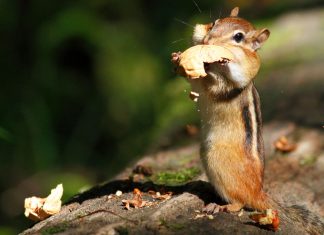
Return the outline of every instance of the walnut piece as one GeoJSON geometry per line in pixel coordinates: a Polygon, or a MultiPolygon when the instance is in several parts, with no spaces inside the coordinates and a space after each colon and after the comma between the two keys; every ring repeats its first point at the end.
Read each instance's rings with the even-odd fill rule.
{"type": "Polygon", "coordinates": [[[179,55],[179,60],[178,74],[185,76],[190,79],[194,79],[201,78],[207,76],[207,74],[204,67],[204,63],[213,63],[215,62],[226,63],[233,60],[234,56],[232,52],[226,48],[220,46],[212,45],[198,45],[191,47],[179,55]]]}

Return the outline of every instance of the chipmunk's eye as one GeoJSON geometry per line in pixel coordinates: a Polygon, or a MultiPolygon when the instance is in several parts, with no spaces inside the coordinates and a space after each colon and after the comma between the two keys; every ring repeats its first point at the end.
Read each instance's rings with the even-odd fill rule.
{"type": "Polygon", "coordinates": [[[244,37],[243,33],[239,32],[237,33],[233,36],[233,40],[234,40],[238,43],[242,41],[244,38],[244,37]]]}

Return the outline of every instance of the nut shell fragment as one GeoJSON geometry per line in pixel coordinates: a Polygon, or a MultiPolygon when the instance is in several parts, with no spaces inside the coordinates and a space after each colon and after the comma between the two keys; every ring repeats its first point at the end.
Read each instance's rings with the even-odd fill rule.
{"type": "Polygon", "coordinates": [[[191,79],[195,79],[207,76],[207,74],[204,67],[204,63],[208,63],[221,62],[221,63],[228,62],[234,59],[234,55],[230,50],[226,48],[221,46],[211,45],[197,45],[192,47],[191,47],[185,51],[180,55],[178,72],[182,75],[187,77],[191,79]]]}
{"type": "Polygon", "coordinates": [[[199,93],[192,91],[191,91],[189,95],[190,99],[194,101],[195,102],[197,102],[199,97],[199,93]]]}
{"type": "Polygon", "coordinates": [[[35,221],[43,220],[51,215],[58,213],[60,211],[62,202],[61,198],[63,194],[63,188],[62,184],[58,184],[56,188],[52,189],[50,195],[46,198],[41,198],[33,196],[34,197],[26,198],[25,201],[24,205],[25,209],[25,216],[35,221]]]}
{"type": "Polygon", "coordinates": [[[249,217],[257,223],[261,225],[262,225],[266,226],[275,231],[277,231],[279,227],[280,222],[277,210],[268,209],[263,212],[260,213],[258,212],[251,214],[249,217]]]}

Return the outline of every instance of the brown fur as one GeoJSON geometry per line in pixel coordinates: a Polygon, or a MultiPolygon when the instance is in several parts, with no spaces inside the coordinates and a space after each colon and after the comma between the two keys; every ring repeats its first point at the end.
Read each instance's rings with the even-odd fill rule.
{"type": "Polygon", "coordinates": [[[215,103],[212,96],[206,96],[200,97],[201,101],[208,105],[209,109],[206,111],[201,110],[203,119],[207,123],[203,123],[203,133],[205,126],[210,125],[213,130],[215,136],[219,134],[218,141],[210,142],[203,142],[202,147],[202,159],[212,184],[216,187],[218,192],[227,200],[232,203],[238,202],[249,207],[254,207],[254,201],[262,191],[262,172],[263,168],[259,158],[255,156],[249,151],[247,152],[245,148],[246,135],[244,123],[242,119],[242,107],[249,102],[245,95],[252,90],[252,84],[235,98],[221,103],[215,103]],[[213,118],[205,118],[208,116],[213,118]],[[214,122],[216,118],[218,121],[214,122]]]}

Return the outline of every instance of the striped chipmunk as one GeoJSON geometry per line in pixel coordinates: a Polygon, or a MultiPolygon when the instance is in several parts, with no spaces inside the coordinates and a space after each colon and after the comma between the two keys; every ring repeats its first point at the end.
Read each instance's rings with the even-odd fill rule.
{"type": "MultiPolygon", "coordinates": [[[[235,7],[229,17],[218,19],[214,22],[209,24],[197,24],[194,29],[193,38],[193,45],[219,45],[231,51],[235,57],[232,61],[225,60],[218,62],[205,64],[206,77],[199,79],[187,79],[191,85],[192,91],[199,95],[197,102],[201,120],[201,159],[209,180],[218,193],[229,204],[221,206],[214,203],[209,204],[204,208],[204,212],[213,213],[220,211],[235,212],[240,210],[244,207],[260,211],[271,209],[279,212],[280,221],[284,222],[301,224],[308,233],[315,234],[324,234],[324,226],[320,218],[299,206],[286,207],[272,200],[263,190],[264,163],[264,146],[262,136],[262,121],[260,107],[260,99],[253,81],[260,67],[260,59],[257,51],[267,40],[270,34],[268,29],[257,29],[247,20],[238,17],[239,8],[235,7]]],[[[178,65],[181,52],[172,54],[172,62],[178,65]]]]}

